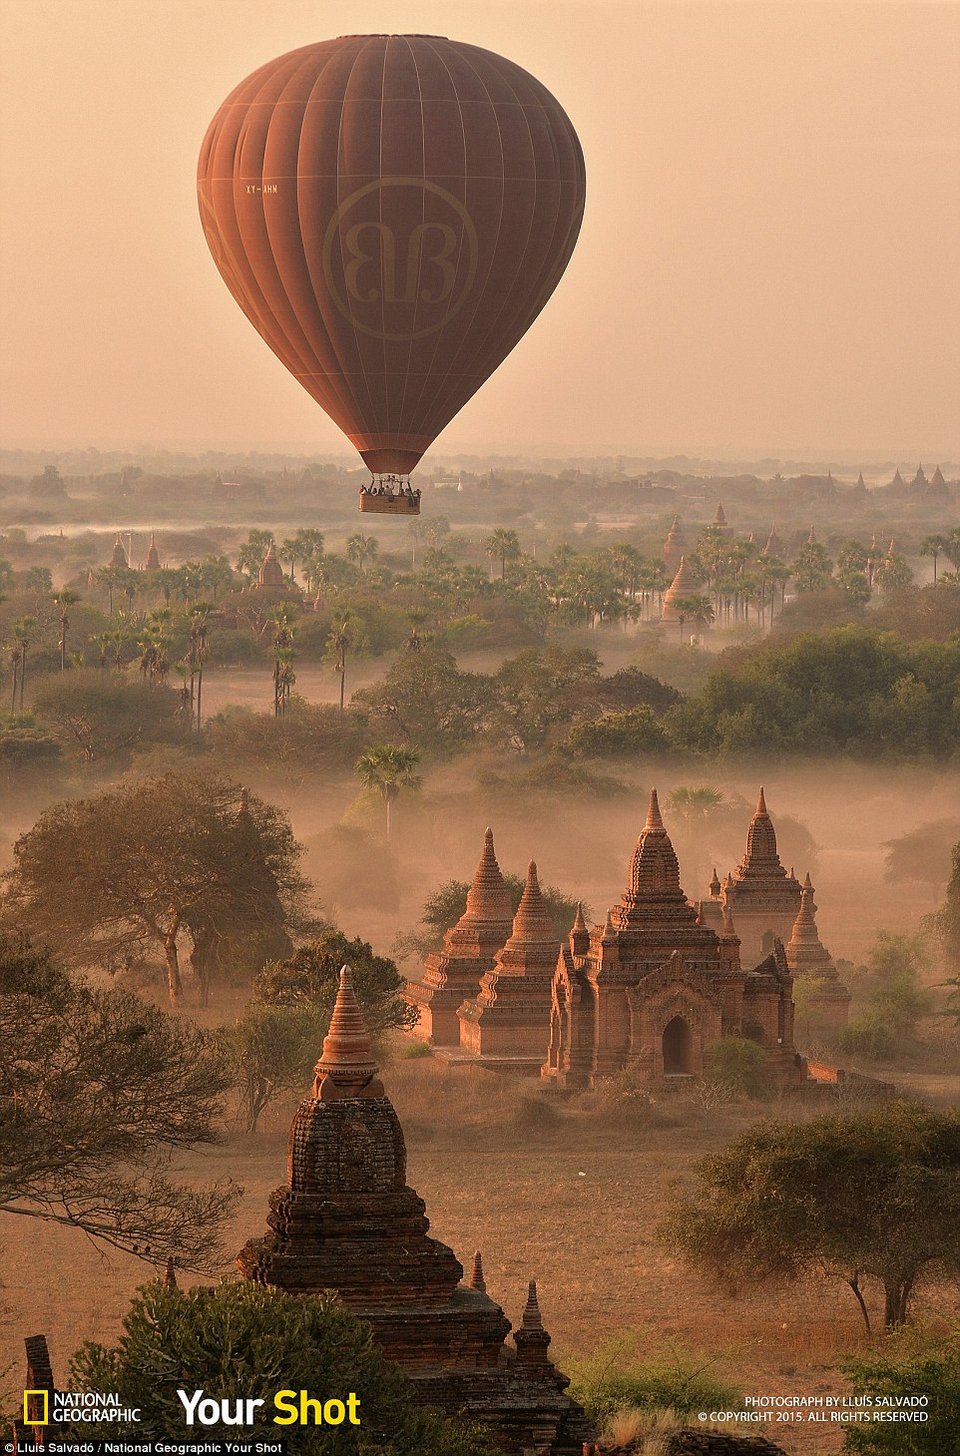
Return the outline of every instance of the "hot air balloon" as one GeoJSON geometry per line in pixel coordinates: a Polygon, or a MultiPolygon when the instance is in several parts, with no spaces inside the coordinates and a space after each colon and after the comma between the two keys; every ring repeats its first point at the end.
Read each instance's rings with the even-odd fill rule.
{"type": "Polygon", "coordinates": [[[523,68],[485,49],[440,37],[415,35],[357,35],[308,45],[264,64],[230,93],[209,125],[198,163],[198,197],[203,230],[217,267],[235,299],[275,354],[351,440],[372,474],[360,491],[360,509],[395,514],[418,514],[420,493],[410,485],[410,473],[434,439],[517,344],[553,292],[571,256],[581,225],[585,196],[584,162],[574,127],[553,95],[523,68]]]}

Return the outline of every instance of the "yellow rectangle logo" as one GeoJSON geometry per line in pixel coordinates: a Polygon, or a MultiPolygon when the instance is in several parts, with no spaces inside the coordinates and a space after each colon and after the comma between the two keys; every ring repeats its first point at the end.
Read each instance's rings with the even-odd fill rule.
{"type": "Polygon", "coordinates": [[[45,1425],[49,1423],[49,1392],[45,1390],[32,1389],[24,1390],[23,1411],[23,1419],[25,1425],[45,1425]],[[37,1420],[30,1420],[30,1397],[42,1397],[43,1403],[42,1407],[43,1413],[41,1418],[37,1420]]]}

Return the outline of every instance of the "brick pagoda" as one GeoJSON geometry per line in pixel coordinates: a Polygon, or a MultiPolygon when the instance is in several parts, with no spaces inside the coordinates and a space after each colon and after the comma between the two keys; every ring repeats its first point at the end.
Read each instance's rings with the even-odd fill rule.
{"type": "Polygon", "coordinates": [[[503,1450],[518,1456],[532,1449],[546,1456],[578,1456],[592,1433],[581,1408],[564,1393],[568,1381],[547,1358],[548,1343],[533,1284],[512,1348],[504,1343],[511,1327],[502,1309],[487,1295],[479,1256],[469,1284],[453,1251],[430,1236],[423,1200],[406,1183],[406,1151],[400,1123],[381,1082],[347,967],[342,970],[336,1003],[311,1092],[295,1113],[289,1140],[288,1183],[270,1195],[267,1237],[247,1242],[237,1260],[244,1277],[303,1296],[334,1289],[351,1311],[371,1326],[376,1343],[412,1380],[423,1404],[482,1423],[503,1450]]]}

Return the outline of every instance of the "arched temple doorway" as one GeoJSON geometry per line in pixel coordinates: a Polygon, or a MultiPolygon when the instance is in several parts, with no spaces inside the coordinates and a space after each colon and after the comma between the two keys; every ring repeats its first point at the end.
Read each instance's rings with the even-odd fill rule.
{"type": "Polygon", "coordinates": [[[676,1015],[665,1027],[662,1039],[663,1067],[664,1075],[688,1075],[692,1073],[692,1036],[690,1026],[682,1016],[676,1015]]]}

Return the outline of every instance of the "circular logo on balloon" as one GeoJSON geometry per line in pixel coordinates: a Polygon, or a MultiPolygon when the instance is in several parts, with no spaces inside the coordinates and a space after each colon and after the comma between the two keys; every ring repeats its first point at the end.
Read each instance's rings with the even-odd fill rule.
{"type": "Polygon", "coordinates": [[[387,340],[414,340],[439,331],[461,309],[472,288],[476,276],[478,249],[476,229],[463,203],[447,190],[426,178],[400,176],[379,178],[357,189],[338,206],[326,229],[321,263],[329,291],[340,312],[360,331],[387,340]]]}

